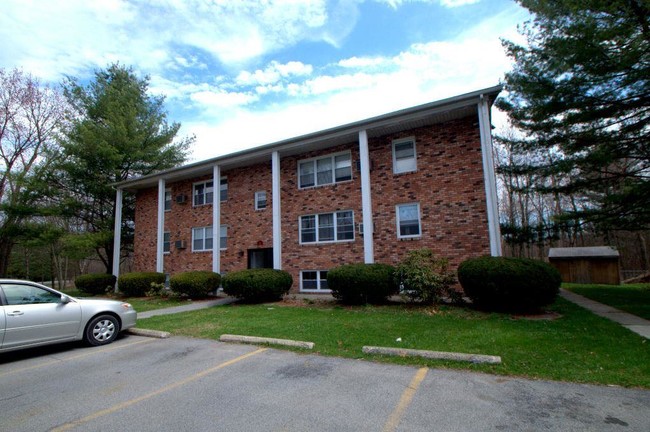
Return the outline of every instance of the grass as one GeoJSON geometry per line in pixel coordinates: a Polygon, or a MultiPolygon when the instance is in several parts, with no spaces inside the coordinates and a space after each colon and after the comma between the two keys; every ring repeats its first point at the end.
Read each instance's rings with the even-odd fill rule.
{"type": "Polygon", "coordinates": [[[564,288],[578,294],[599,302],[641,317],[650,320],[650,284],[610,285],[570,284],[563,284],[564,288]]]}
{"type": "Polygon", "coordinates": [[[72,288],[63,290],[67,294],[74,297],[85,297],[108,298],[125,301],[131,304],[137,312],[144,312],[152,310],[177,306],[188,304],[190,300],[173,297],[166,298],[158,297],[127,297],[111,294],[98,295],[93,296],[72,288]]]}
{"type": "Polygon", "coordinates": [[[560,317],[553,320],[539,320],[519,319],[506,314],[486,313],[455,307],[426,308],[401,305],[374,307],[348,307],[315,305],[300,307],[284,306],[280,303],[265,305],[229,305],[181,314],[154,317],[138,322],[141,327],[172,332],[177,335],[217,339],[224,333],[292,339],[315,342],[317,354],[354,358],[364,358],[394,363],[473,370],[496,374],[546,379],[650,388],[650,344],[647,340],[608,320],[599,317],[560,298],[551,308],[560,317]],[[366,356],[360,351],[363,345],[384,346],[495,355],[502,356],[502,365],[482,365],[411,358],[366,356]]]}

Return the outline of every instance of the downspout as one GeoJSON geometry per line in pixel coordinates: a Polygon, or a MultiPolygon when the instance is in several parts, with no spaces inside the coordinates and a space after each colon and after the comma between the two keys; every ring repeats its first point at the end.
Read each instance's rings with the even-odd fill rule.
{"type": "Polygon", "coordinates": [[[490,107],[488,99],[485,95],[481,95],[478,105],[478,112],[484,179],[487,209],[488,226],[490,245],[490,252],[492,256],[502,256],[501,238],[499,222],[496,181],[493,155],[490,116],[490,107]]]}

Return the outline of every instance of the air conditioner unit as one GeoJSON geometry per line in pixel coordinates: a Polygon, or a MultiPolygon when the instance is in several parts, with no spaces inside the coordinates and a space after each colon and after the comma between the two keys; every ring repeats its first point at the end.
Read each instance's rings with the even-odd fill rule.
{"type": "Polygon", "coordinates": [[[185,249],[187,248],[185,240],[177,240],[175,243],[175,248],[180,250],[181,249],[185,249]]]}
{"type": "Polygon", "coordinates": [[[188,198],[187,195],[183,194],[180,194],[176,196],[176,203],[181,204],[182,204],[186,203],[188,198]]]}

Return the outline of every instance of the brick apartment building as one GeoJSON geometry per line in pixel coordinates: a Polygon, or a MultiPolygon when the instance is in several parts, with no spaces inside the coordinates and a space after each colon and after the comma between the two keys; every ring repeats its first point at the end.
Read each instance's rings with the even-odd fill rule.
{"type": "MultiPolygon", "coordinates": [[[[295,138],[129,180],[117,185],[117,221],[121,220],[121,205],[124,192],[136,194],[134,265],[136,271],[157,271],[171,274],[192,270],[212,270],[221,274],[246,268],[269,267],[287,270],[294,278],[293,292],[327,292],[326,272],[333,267],[347,263],[397,263],[412,249],[431,248],[437,256],[448,258],[454,267],[468,257],[501,254],[491,136],[490,109],[501,88],[497,86],[295,138]]],[[[116,223],[115,250],[119,252],[120,224],[116,223]]],[[[118,258],[113,273],[119,274],[118,258]]]]}

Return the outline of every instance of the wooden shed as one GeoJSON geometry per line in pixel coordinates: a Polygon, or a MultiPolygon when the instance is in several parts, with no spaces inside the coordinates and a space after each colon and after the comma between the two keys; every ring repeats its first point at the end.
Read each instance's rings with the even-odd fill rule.
{"type": "Polygon", "coordinates": [[[612,247],[604,246],[592,247],[554,248],[549,249],[549,262],[561,272],[562,282],[596,284],[603,284],[620,285],[619,252],[612,247]]]}

